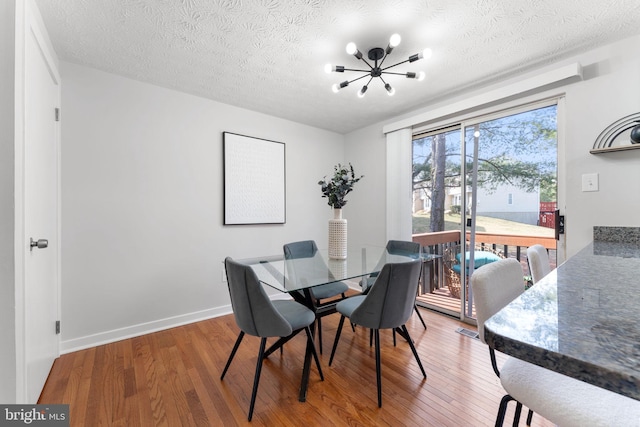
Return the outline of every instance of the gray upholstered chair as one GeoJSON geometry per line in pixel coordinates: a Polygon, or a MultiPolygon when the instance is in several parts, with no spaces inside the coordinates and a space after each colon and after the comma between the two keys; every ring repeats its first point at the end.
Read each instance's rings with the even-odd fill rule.
{"type": "Polygon", "coordinates": [[[332,350],[329,365],[331,365],[336,351],[344,321],[348,317],[353,324],[359,325],[374,330],[375,348],[378,406],[382,406],[380,342],[379,329],[399,329],[401,334],[405,337],[426,380],[426,374],[412,340],[405,325],[410,316],[415,305],[415,297],[419,280],[421,265],[421,261],[417,260],[409,262],[385,264],[376,279],[374,284],[366,295],[357,295],[346,299],[336,304],[336,309],[341,315],[332,350]]]}
{"type": "Polygon", "coordinates": [[[259,382],[267,337],[290,337],[304,329],[307,336],[307,348],[312,351],[321,379],[324,379],[309,326],[315,321],[315,314],[308,308],[294,301],[288,300],[279,300],[271,301],[264,290],[253,270],[248,266],[238,263],[227,257],[225,261],[225,266],[232,307],[236,323],[241,330],[221,375],[222,381],[245,334],[261,337],[248,416],[248,420],[251,421],[259,382]]]}
{"type": "MultiPolygon", "coordinates": [[[[308,259],[310,263],[305,265],[305,269],[315,269],[321,275],[328,275],[333,278],[326,264],[318,255],[318,249],[315,241],[311,240],[287,243],[283,247],[285,259],[308,259]]],[[[343,282],[338,281],[316,286],[309,289],[311,296],[314,300],[314,304],[319,307],[322,303],[322,300],[339,296],[345,298],[345,292],[350,288],[343,282]]],[[[322,329],[321,318],[328,314],[332,314],[334,311],[325,311],[319,310],[316,314],[318,330],[318,342],[320,353],[322,355],[322,329]]],[[[293,271],[288,271],[289,278],[295,281],[302,280],[300,277],[302,272],[293,271]]],[[[295,268],[294,265],[302,265],[297,261],[296,263],[287,264],[288,268],[295,268]]]]}
{"type": "Polygon", "coordinates": [[[545,247],[539,244],[528,247],[527,250],[527,257],[532,278],[533,283],[536,283],[545,276],[550,273],[551,269],[548,253],[545,247]]]}
{"type": "MultiPolygon", "coordinates": [[[[583,426],[611,426],[636,425],[640,419],[640,401],[629,398],[510,356],[499,370],[498,369],[494,350],[490,348],[491,361],[494,369],[507,393],[501,400],[495,426],[503,425],[507,404],[514,399],[517,403],[514,424],[516,426],[523,403],[530,409],[526,425],[530,425],[532,413],[535,412],[552,422],[564,427],[583,426]]],[[[504,259],[482,267],[471,276],[480,339],[484,343],[484,322],[525,291],[522,285],[523,270],[519,262],[514,259],[504,259]]]]}
{"type": "MultiPolygon", "coordinates": [[[[417,259],[419,259],[421,255],[421,247],[419,243],[411,241],[389,240],[386,245],[386,249],[389,254],[408,256],[417,259]]],[[[361,280],[360,285],[364,294],[366,294],[375,281],[378,273],[374,273],[361,280]]],[[[414,311],[418,316],[424,328],[427,329],[426,324],[421,315],[416,304],[414,304],[414,311]]],[[[381,263],[376,270],[381,269],[385,262],[382,258],[381,263]]]]}

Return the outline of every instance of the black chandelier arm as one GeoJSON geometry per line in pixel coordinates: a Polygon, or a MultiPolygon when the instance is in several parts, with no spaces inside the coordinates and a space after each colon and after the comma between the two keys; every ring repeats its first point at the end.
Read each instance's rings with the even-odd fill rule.
{"type": "Polygon", "coordinates": [[[408,59],[397,63],[384,68],[381,70],[383,71],[396,66],[409,62],[411,62],[410,59],[408,59]]]}
{"type": "MultiPolygon", "coordinates": [[[[382,65],[386,59],[389,55],[390,54],[385,54],[383,58],[381,59],[379,64],[378,65],[379,68],[382,68],[382,65]]],[[[388,68],[395,66],[396,65],[393,65],[389,67],[385,67],[388,68]]]]}
{"type": "Polygon", "coordinates": [[[350,71],[359,72],[370,73],[370,70],[360,69],[356,69],[344,68],[343,71],[350,71]]]}
{"type": "MultiPolygon", "coordinates": [[[[370,76],[370,74],[365,74],[352,80],[348,81],[348,84],[350,84],[354,82],[362,79],[368,76],[370,76]]],[[[371,80],[373,78],[372,76],[371,80]]]]}
{"type": "MultiPolygon", "coordinates": [[[[374,68],[371,64],[364,59],[364,57],[360,57],[362,58],[358,58],[367,65],[370,69],[371,70],[375,69],[374,68]]],[[[367,72],[370,70],[365,71],[367,72]]]]}
{"type": "Polygon", "coordinates": [[[384,74],[397,75],[403,76],[406,76],[407,73],[400,73],[394,72],[383,71],[380,73],[384,74]]]}

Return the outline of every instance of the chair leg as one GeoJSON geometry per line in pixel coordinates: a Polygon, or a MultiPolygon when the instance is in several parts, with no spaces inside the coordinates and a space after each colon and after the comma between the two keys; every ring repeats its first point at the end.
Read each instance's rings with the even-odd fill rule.
{"type": "Polygon", "coordinates": [[[264,357],[264,352],[267,338],[263,337],[261,340],[259,352],[256,365],[256,369],[254,378],[254,382],[251,399],[249,411],[248,416],[248,421],[251,421],[255,403],[259,382],[261,372],[262,364],[264,357]]]}
{"type": "Polygon", "coordinates": [[[526,423],[527,426],[531,426],[532,419],[533,415],[534,414],[532,410],[529,410],[528,413],[526,423]]]}
{"type": "Polygon", "coordinates": [[[425,330],[427,329],[427,328],[426,324],[421,315],[418,309],[417,305],[414,305],[414,308],[415,312],[418,316],[425,330]]]}
{"type": "Polygon", "coordinates": [[[319,350],[320,354],[322,354],[323,353],[322,348],[322,334],[321,317],[317,317],[317,330],[319,350]]]}
{"type": "Polygon", "coordinates": [[[377,390],[378,403],[378,407],[382,407],[381,376],[381,371],[380,348],[380,340],[379,329],[375,329],[374,335],[375,341],[375,350],[376,368],[377,390]]]}
{"type": "Polygon", "coordinates": [[[223,380],[230,365],[243,338],[245,334],[244,331],[240,331],[240,333],[233,348],[223,371],[220,379],[223,380]]]}
{"type": "Polygon", "coordinates": [[[500,403],[499,409],[496,420],[495,427],[502,427],[503,425],[507,407],[508,403],[512,400],[516,400],[511,397],[509,394],[503,396],[500,403]]]}
{"type": "Polygon", "coordinates": [[[397,343],[396,340],[396,329],[394,328],[392,329],[393,341],[393,345],[395,348],[397,343]]]}
{"type": "Polygon", "coordinates": [[[324,381],[324,378],[317,353],[315,347],[313,340],[313,336],[312,336],[310,328],[308,326],[304,328],[307,335],[307,344],[312,352],[312,354],[315,360],[320,376],[321,380],[324,381]]]}
{"type": "Polygon", "coordinates": [[[402,330],[405,335],[406,333],[407,339],[408,337],[407,342],[408,342],[416,360],[425,379],[427,378],[427,376],[415,347],[406,327],[406,325],[402,325],[402,330]]]}
{"type": "Polygon", "coordinates": [[[522,403],[518,402],[517,402],[513,420],[512,427],[518,427],[522,409],[522,403]]]}
{"type": "Polygon", "coordinates": [[[370,348],[373,344],[373,340],[374,332],[372,328],[370,331],[370,348]]]}
{"type": "Polygon", "coordinates": [[[341,316],[335,338],[330,358],[329,362],[329,366],[331,366],[335,353],[337,346],[341,333],[342,328],[344,323],[345,317],[346,316],[342,315],[341,316]]]}

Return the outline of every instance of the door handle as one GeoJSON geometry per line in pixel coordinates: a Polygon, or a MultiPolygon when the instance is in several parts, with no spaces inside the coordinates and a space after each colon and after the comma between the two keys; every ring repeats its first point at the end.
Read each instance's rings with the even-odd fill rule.
{"type": "Polygon", "coordinates": [[[48,246],[48,240],[44,239],[39,239],[35,242],[33,238],[30,238],[30,250],[32,251],[35,246],[39,249],[47,248],[48,246]]]}
{"type": "Polygon", "coordinates": [[[558,240],[560,239],[560,235],[565,233],[565,219],[564,215],[560,215],[560,210],[556,209],[554,213],[555,225],[555,239],[558,240]]]}

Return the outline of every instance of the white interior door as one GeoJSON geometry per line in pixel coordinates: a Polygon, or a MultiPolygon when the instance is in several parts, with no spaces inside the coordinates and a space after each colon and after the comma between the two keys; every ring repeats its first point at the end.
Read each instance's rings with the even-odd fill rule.
{"type": "Polygon", "coordinates": [[[25,211],[24,226],[25,251],[24,328],[26,387],[28,403],[36,403],[54,361],[59,354],[59,336],[56,332],[56,322],[59,318],[59,220],[58,199],[59,178],[58,161],[59,129],[56,119],[56,109],[59,104],[59,80],[57,70],[47,54],[48,50],[36,25],[28,20],[25,38],[25,72],[24,195],[25,211]],[[30,247],[29,240],[40,241],[40,247],[30,247]]]}

